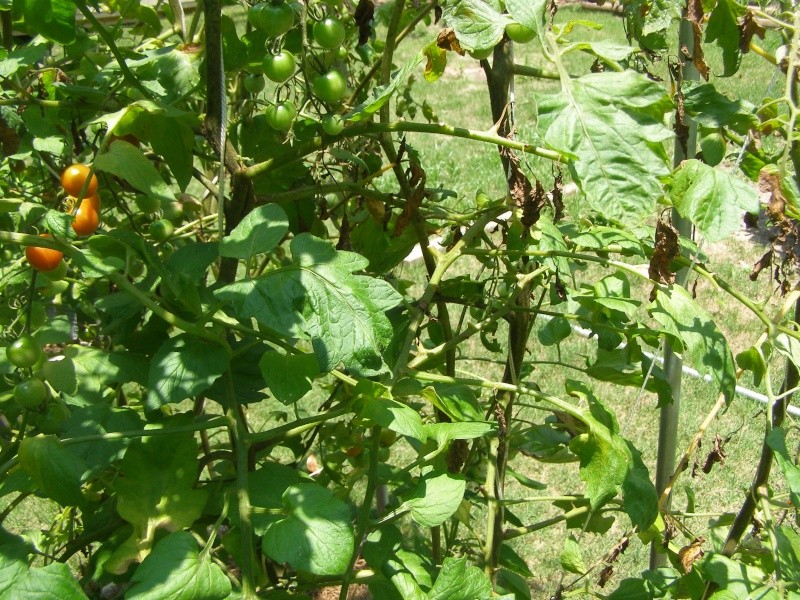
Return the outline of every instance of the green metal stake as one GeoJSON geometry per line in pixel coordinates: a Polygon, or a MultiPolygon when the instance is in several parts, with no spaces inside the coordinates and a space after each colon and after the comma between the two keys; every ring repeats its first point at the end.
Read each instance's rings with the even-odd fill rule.
{"type": "MultiPolygon", "coordinates": [[[[662,407],[660,414],[658,453],[656,468],[656,488],[659,494],[664,490],[675,469],[676,447],[681,394],[681,381],[683,361],[675,352],[671,343],[666,342],[664,352],[664,369],[672,394],[672,403],[662,407]]],[[[700,76],[691,59],[694,54],[694,39],[693,24],[684,17],[679,25],[679,54],[682,64],[682,80],[699,80],[700,76]],[[686,55],[681,49],[686,48],[686,55]]],[[[676,168],[683,160],[694,157],[696,150],[697,125],[686,118],[688,133],[685,139],[685,149],[678,134],[676,135],[673,159],[673,164],[676,168]]],[[[671,216],[673,224],[681,236],[692,237],[692,224],[682,217],[673,209],[671,216]]],[[[656,542],[652,543],[650,561],[650,569],[667,565],[667,554],[657,551],[656,542]]],[[[677,273],[676,284],[685,285],[689,270],[685,268],[677,273]]],[[[670,508],[672,498],[668,498],[664,505],[665,510],[670,508]]]]}

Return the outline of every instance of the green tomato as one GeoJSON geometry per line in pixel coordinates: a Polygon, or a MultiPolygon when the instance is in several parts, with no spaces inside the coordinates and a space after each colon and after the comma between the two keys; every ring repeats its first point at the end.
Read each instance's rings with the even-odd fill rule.
{"type": "Polygon", "coordinates": [[[346,32],[342,22],[332,17],[326,17],[313,25],[313,35],[315,40],[320,47],[331,50],[338,49],[344,41],[346,32]]]}
{"type": "Polygon", "coordinates": [[[38,362],[42,355],[42,349],[32,336],[28,335],[23,335],[9,345],[6,349],[6,354],[9,361],[17,367],[24,368],[28,368],[33,366],[38,362]]]}
{"type": "Polygon", "coordinates": [[[255,29],[260,29],[266,33],[268,37],[277,37],[289,31],[294,26],[294,14],[291,8],[287,4],[283,3],[264,2],[254,5],[248,12],[248,18],[255,29]],[[251,18],[252,9],[256,10],[251,18]]]}
{"type": "Polygon", "coordinates": [[[289,131],[296,116],[296,109],[293,103],[289,101],[285,101],[277,104],[268,106],[265,111],[265,117],[269,126],[279,131],[289,131]]]}
{"type": "Polygon", "coordinates": [[[183,218],[184,214],[183,207],[180,202],[168,202],[162,205],[162,214],[163,218],[167,219],[173,222],[178,222],[183,218]]]}
{"type": "Polygon", "coordinates": [[[253,94],[257,94],[263,90],[266,84],[262,75],[258,74],[249,74],[244,77],[243,83],[245,88],[248,92],[253,94]]]}
{"type": "Polygon", "coordinates": [[[505,32],[511,41],[518,43],[524,44],[533,40],[536,36],[536,31],[521,24],[514,22],[506,25],[505,32]]]}
{"type": "Polygon", "coordinates": [[[342,74],[336,70],[331,70],[314,78],[312,85],[312,91],[319,99],[326,103],[335,104],[340,102],[344,97],[346,93],[346,81],[342,74]]]}
{"type": "Polygon", "coordinates": [[[161,202],[157,197],[144,194],[140,194],[136,196],[135,201],[137,207],[142,213],[149,214],[154,213],[161,209],[161,202]]]}
{"type": "Polygon", "coordinates": [[[30,409],[38,408],[47,398],[47,389],[44,383],[39,379],[35,378],[31,378],[18,383],[13,390],[13,395],[14,399],[19,406],[30,409]]]}
{"type": "Polygon", "coordinates": [[[345,124],[342,116],[332,112],[331,114],[325,115],[322,120],[322,127],[326,134],[333,136],[338,135],[343,129],[345,124]]]}
{"type": "Polygon", "coordinates": [[[158,242],[163,242],[169,239],[174,234],[174,226],[168,219],[160,219],[152,223],[149,228],[149,232],[152,239],[158,242]]]}
{"type": "Polygon", "coordinates": [[[482,49],[469,50],[468,53],[471,57],[477,60],[484,60],[489,58],[493,53],[495,47],[490,47],[482,49]]]}
{"type": "Polygon", "coordinates": [[[66,405],[59,401],[48,403],[43,413],[38,414],[36,418],[36,425],[42,433],[55,435],[60,432],[64,423],[70,417],[70,412],[66,405]]]}
{"type": "Polygon", "coordinates": [[[272,81],[278,83],[282,83],[288,80],[293,76],[296,66],[296,62],[294,56],[290,51],[282,50],[274,55],[270,54],[265,57],[263,61],[263,67],[265,75],[272,81]]]}

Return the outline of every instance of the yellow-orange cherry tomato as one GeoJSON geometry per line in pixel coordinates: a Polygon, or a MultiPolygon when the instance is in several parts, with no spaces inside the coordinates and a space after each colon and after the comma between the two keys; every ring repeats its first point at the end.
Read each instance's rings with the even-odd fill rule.
{"type": "Polygon", "coordinates": [[[95,207],[95,202],[90,198],[83,200],[75,214],[75,218],[72,224],[74,230],[79,236],[89,235],[95,232],[100,223],[99,214],[95,207]]]}
{"type": "MultiPolygon", "coordinates": [[[[84,183],[89,176],[90,169],[87,165],[79,164],[73,164],[65,169],[61,176],[61,183],[68,195],[78,197],[83,187],[84,183]]],[[[98,187],[98,179],[93,173],[86,189],[84,196],[86,197],[95,195],[98,187]]]]}
{"type": "MultiPolygon", "coordinates": [[[[63,258],[63,253],[57,250],[34,246],[27,246],[25,253],[28,263],[35,269],[42,272],[47,272],[52,271],[58,268],[63,258]]],[[[41,234],[41,237],[50,237],[50,234],[41,234]]]]}

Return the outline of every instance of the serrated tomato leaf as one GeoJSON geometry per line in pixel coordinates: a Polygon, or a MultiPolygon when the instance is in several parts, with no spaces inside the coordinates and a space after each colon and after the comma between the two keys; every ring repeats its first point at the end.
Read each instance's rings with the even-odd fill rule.
{"type": "Polygon", "coordinates": [[[212,561],[210,554],[198,552],[198,543],[190,532],[180,531],[169,535],[158,542],[153,550],[136,570],[131,579],[132,585],[124,597],[130,600],[187,600],[191,598],[202,598],[206,600],[223,600],[229,597],[231,590],[231,582],[219,566],[212,561]]]}
{"type": "Polygon", "coordinates": [[[685,289],[679,286],[670,286],[669,288],[657,290],[655,299],[648,309],[652,317],[659,322],[666,332],[682,346],[684,358],[703,375],[710,375],[728,402],[732,399],[736,383],[735,362],[727,342],[707,312],[696,303],[685,289]]]}
{"type": "Polygon", "coordinates": [[[341,575],[346,571],[355,543],[349,508],[346,504],[334,497],[328,489],[316,484],[311,483],[289,486],[284,493],[282,500],[287,516],[269,526],[263,537],[263,552],[278,563],[286,563],[299,571],[317,575],[341,575]]]}
{"type": "Polygon", "coordinates": [[[139,191],[167,202],[172,202],[176,200],[174,194],[153,165],[144,155],[140,149],[125,141],[119,140],[113,142],[105,153],[98,155],[94,162],[94,170],[107,172],[124,180],[139,191]]]}
{"type": "Polygon", "coordinates": [[[237,318],[247,320],[254,318],[262,325],[287,337],[310,339],[321,370],[327,372],[342,364],[360,374],[375,375],[388,370],[380,353],[392,338],[392,327],[384,312],[400,304],[401,296],[385,281],[354,274],[368,265],[366,259],[354,253],[338,251],[328,242],[307,234],[300,234],[291,241],[292,264],[269,272],[258,278],[234,283],[215,291],[216,296],[228,304],[237,318]]]}
{"type": "Polygon", "coordinates": [[[709,166],[697,160],[686,160],[673,176],[669,196],[677,211],[685,218],[690,220],[710,243],[720,241],[741,228],[744,212],[757,213],[760,207],[758,193],[752,185],[721,169],[709,166]]]}
{"type": "Polygon", "coordinates": [[[268,204],[256,208],[246,215],[230,234],[223,239],[219,246],[220,256],[247,260],[255,255],[273,250],[287,232],[289,227],[288,219],[284,210],[276,204],[268,204]]]}
{"type": "Polygon", "coordinates": [[[145,403],[149,409],[154,410],[165,404],[178,402],[202,392],[209,388],[228,368],[229,362],[227,354],[222,347],[185,334],[180,334],[165,341],[155,354],[151,362],[148,378],[148,392],[145,403]]]}

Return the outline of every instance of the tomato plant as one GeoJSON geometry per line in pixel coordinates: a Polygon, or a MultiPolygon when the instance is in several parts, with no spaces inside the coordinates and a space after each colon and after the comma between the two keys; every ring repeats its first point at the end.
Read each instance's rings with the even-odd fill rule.
{"type": "Polygon", "coordinates": [[[91,169],[87,165],[81,164],[73,164],[66,168],[61,175],[61,185],[69,196],[78,197],[84,189],[84,185],[86,185],[84,196],[92,196],[96,194],[98,187],[98,181],[96,176],[92,173],[90,178],[91,169]]]}
{"type": "Polygon", "coordinates": [[[5,359],[0,361],[0,597],[269,599],[347,597],[356,583],[385,600],[530,600],[534,598],[791,598],[800,593],[795,410],[789,402],[800,385],[799,248],[800,11],[790,3],[640,1],[621,3],[614,14],[588,12],[585,6],[515,0],[441,0],[437,2],[314,1],[113,3],[113,21],[82,0],[16,0],[0,5],[0,319],[5,359]],[[744,219],[772,227],[757,243],[736,235],[744,219]],[[763,395],[766,411],[737,395],[744,378],[763,395]],[[700,375],[691,403],[680,403],[682,374],[700,375]]]}
{"type": "Polygon", "coordinates": [[[337,104],[343,99],[346,93],[346,82],[343,76],[339,71],[334,69],[318,75],[313,79],[312,88],[314,95],[324,102],[331,104],[337,104]]]}
{"type": "MultiPolygon", "coordinates": [[[[63,258],[63,253],[59,250],[32,245],[26,247],[25,254],[27,260],[31,267],[39,271],[46,272],[52,271],[58,268],[63,258]]],[[[41,237],[50,237],[50,234],[41,234],[41,237]]]]}
{"type": "Polygon", "coordinates": [[[6,349],[6,355],[9,361],[17,367],[24,368],[28,368],[33,366],[40,360],[42,353],[41,348],[31,335],[23,335],[12,342],[6,349]]]}
{"type": "Polygon", "coordinates": [[[283,83],[292,77],[296,68],[296,62],[294,56],[290,51],[282,50],[276,54],[268,54],[263,61],[263,67],[265,75],[271,80],[278,83],[283,83]]]}
{"type": "Polygon", "coordinates": [[[333,50],[340,48],[345,39],[346,32],[343,24],[337,19],[329,16],[313,24],[313,34],[315,42],[322,48],[333,50]]]}

